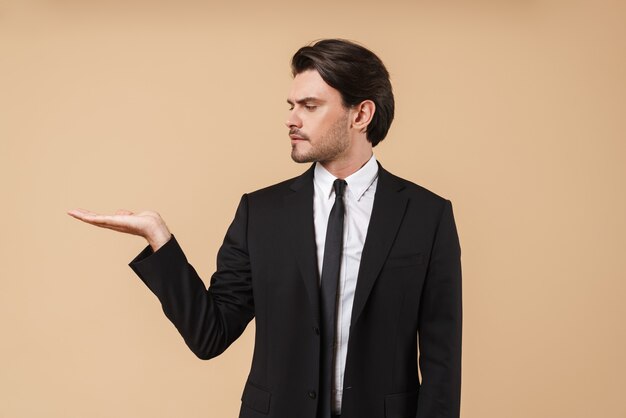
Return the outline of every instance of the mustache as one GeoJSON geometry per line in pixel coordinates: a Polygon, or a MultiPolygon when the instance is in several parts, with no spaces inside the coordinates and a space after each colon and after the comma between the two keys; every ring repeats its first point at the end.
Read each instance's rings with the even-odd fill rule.
{"type": "Polygon", "coordinates": [[[300,131],[299,129],[295,128],[291,128],[289,131],[289,135],[295,135],[302,138],[306,140],[309,140],[308,136],[300,131]]]}

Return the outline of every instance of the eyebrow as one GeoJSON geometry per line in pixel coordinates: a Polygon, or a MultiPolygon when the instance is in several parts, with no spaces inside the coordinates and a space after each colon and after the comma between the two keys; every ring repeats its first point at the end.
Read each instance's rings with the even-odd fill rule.
{"type": "MultiPolygon", "coordinates": [[[[323,103],[323,100],[320,99],[315,97],[314,97],[311,96],[307,97],[297,100],[296,101],[297,104],[301,104],[310,102],[319,103],[323,103]]],[[[287,102],[288,104],[293,106],[294,103],[291,100],[287,99],[287,102]]]]}

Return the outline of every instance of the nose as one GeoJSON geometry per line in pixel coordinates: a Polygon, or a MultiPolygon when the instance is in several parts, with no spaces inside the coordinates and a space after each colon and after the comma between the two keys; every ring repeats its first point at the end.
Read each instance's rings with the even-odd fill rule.
{"type": "Polygon", "coordinates": [[[295,109],[289,112],[289,116],[285,122],[286,127],[290,130],[293,126],[299,129],[302,127],[302,122],[300,118],[296,115],[295,109]]]}

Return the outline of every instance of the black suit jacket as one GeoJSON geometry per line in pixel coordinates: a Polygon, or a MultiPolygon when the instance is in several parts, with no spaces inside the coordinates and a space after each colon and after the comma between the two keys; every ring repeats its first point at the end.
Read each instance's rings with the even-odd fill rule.
{"type": "MultiPolygon", "coordinates": [[[[201,359],[209,359],[220,354],[241,335],[250,320],[255,319],[256,331],[252,366],[243,390],[240,418],[316,418],[320,354],[318,276],[313,215],[313,164],[305,173],[289,180],[243,195],[217,257],[217,268],[207,289],[174,237],[155,252],[148,246],[128,264],[159,299],[164,312],[177,328],[191,350],[201,359]]],[[[460,246],[450,201],[422,187],[389,173],[379,164],[379,178],[355,291],[345,371],[341,418],[454,418],[460,415],[462,312],[460,246]],[[422,381],[418,377],[418,335],[422,381]]]]}

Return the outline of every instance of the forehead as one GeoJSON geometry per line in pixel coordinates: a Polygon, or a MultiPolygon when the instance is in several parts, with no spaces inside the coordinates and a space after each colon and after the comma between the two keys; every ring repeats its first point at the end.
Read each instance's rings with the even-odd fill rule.
{"type": "Polygon", "coordinates": [[[288,101],[294,103],[304,98],[311,97],[330,102],[335,101],[341,102],[341,96],[339,91],[327,84],[315,69],[311,70],[307,70],[298,74],[294,77],[288,97],[288,101]]]}

